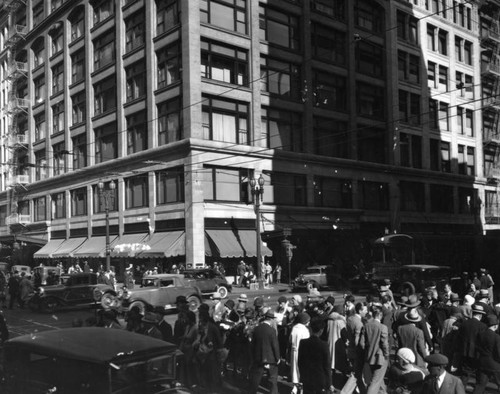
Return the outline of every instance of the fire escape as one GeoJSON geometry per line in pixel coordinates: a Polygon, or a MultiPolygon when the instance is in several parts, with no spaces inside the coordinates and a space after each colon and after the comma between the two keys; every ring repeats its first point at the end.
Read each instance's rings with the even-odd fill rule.
{"type": "Polygon", "coordinates": [[[30,103],[27,97],[27,78],[28,70],[26,54],[18,53],[19,45],[24,39],[28,31],[26,24],[15,19],[19,13],[19,8],[25,6],[25,1],[19,0],[3,1],[3,7],[8,11],[10,24],[7,38],[5,44],[8,50],[8,69],[5,77],[9,84],[8,95],[8,100],[4,109],[9,117],[7,140],[6,145],[10,151],[10,168],[7,182],[9,201],[9,211],[6,219],[6,223],[14,234],[20,231],[31,222],[28,203],[26,199],[26,186],[29,182],[29,177],[23,164],[26,160],[28,146],[27,123],[27,114],[30,103]]]}

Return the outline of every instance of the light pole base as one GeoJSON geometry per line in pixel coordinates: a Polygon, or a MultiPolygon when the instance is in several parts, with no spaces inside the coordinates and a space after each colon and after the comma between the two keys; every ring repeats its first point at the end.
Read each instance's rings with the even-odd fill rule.
{"type": "Polygon", "coordinates": [[[263,290],[265,287],[264,281],[263,280],[259,280],[257,281],[258,287],[259,290],[263,290]]]}

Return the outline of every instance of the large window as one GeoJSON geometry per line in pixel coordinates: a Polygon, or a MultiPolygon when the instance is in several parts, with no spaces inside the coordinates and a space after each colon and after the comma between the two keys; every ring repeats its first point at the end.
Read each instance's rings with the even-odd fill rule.
{"type": "Polygon", "coordinates": [[[65,116],[64,113],[64,101],[61,101],[56,104],[52,106],[52,134],[53,134],[64,131],[65,116]]]}
{"type": "Polygon", "coordinates": [[[164,204],[184,201],[184,173],[182,167],[166,169],[156,172],[157,201],[157,204],[164,204]]]}
{"type": "Polygon", "coordinates": [[[94,46],[94,69],[97,70],[100,68],[112,63],[115,61],[115,35],[114,30],[110,30],[98,38],[93,42],[94,46]]]}
{"type": "Polygon", "coordinates": [[[427,49],[431,51],[436,52],[442,55],[448,55],[448,32],[427,23],[427,49]]]}
{"type": "Polygon", "coordinates": [[[420,80],[420,57],[400,50],[398,52],[398,74],[399,80],[405,81],[410,83],[419,84],[420,80]]]}
{"type": "Polygon", "coordinates": [[[261,114],[262,114],[261,124],[262,128],[262,136],[264,139],[264,145],[272,149],[277,149],[289,151],[300,151],[303,149],[302,142],[302,135],[301,118],[300,114],[293,112],[268,108],[262,108],[261,114]]]}
{"type": "Polygon", "coordinates": [[[180,43],[177,42],[167,47],[163,48],[156,52],[158,67],[158,88],[163,88],[181,80],[181,52],[180,43]]]}
{"type": "Polygon", "coordinates": [[[43,221],[47,220],[46,199],[45,195],[44,197],[36,198],[33,200],[34,214],[34,219],[37,223],[39,221],[43,221]]]}
{"type": "Polygon", "coordinates": [[[53,172],[54,176],[63,174],[67,171],[66,164],[66,151],[64,142],[53,145],[52,149],[53,159],[53,172]]]}
{"type": "Polygon", "coordinates": [[[146,92],[146,78],[145,65],[144,61],[139,61],[130,66],[125,69],[126,75],[126,98],[127,102],[140,98],[144,96],[146,92]]]}
{"type": "Polygon", "coordinates": [[[373,210],[389,210],[389,188],[388,184],[384,183],[367,181],[362,181],[359,183],[360,191],[360,206],[362,209],[373,210]]]}
{"type": "Polygon", "coordinates": [[[314,179],[314,206],[319,207],[346,208],[352,208],[352,183],[348,180],[317,176],[314,179]]]}
{"type": "Polygon", "coordinates": [[[400,191],[401,211],[414,212],[425,212],[425,188],[423,183],[403,181],[399,181],[400,191]]]}
{"type": "Polygon", "coordinates": [[[415,126],[420,124],[420,95],[402,90],[399,90],[399,116],[398,120],[402,122],[410,124],[415,126]]]}
{"type": "Polygon", "coordinates": [[[83,91],[76,94],[71,97],[72,103],[72,125],[76,125],[85,121],[86,113],[86,93],[87,92],[83,91]]]}
{"type": "Polygon", "coordinates": [[[398,28],[397,31],[398,35],[398,39],[414,45],[418,45],[418,19],[402,11],[398,10],[397,13],[397,24],[398,28]]]}
{"type": "Polygon", "coordinates": [[[94,109],[95,115],[101,114],[116,108],[116,83],[114,77],[110,77],[94,85],[94,109]]]}
{"type": "Polygon", "coordinates": [[[73,169],[81,169],[87,166],[87,151],[86,134],[80,134],[72,139],[73,145],[73,169]]]}
{"type": "Polygon", "coordinates": [[[87,215],[87,187],[83,187],[75,190],[71,190],[70,195],[71,193],[71,216],[80,216],[87,215]]]}
{"type": "Polygon", "coordinates": [[[33,15],[33,27],[37,26],[39,24],[43,21],[44,17],[44,0],[33,1],[32,13],[33,15]]]}
{"type": "Polygon", "coordinates": [[[42,150],[35,152],[35,180],[41,180],[46,178],[47,176],[47,163],[45,150],[42,150]]]}
{"type": "Polygon", "coordinates": [[[202,122],[204,138],[208,140],[221,141],[242,144],[246,146],[249,142],[248,115],[248,104],[240,102],[210,98],[205,98],[203,102],[202,111],[202,122]]]}
{"type": "Polygon", "coordinates": [[[379,163],[386,163],[386,133],[383,128],[371,127],[364,125],[359,125],[357,128],[357,135],[356,139],[357,143],[358,160],[379,163]]]}
{"type": "Polygon", "coordinates": [[[172,142],[180,140],[181,136],[181,98],[175,98],[175,99],[162,103],[158,105],[158,145],[163,145],[172,142]]]}
{"type": "Polygon", "coordinates": [[[34,85],[35,101],[36,104],[43,102],[45,99],[46,92],[45,77],[44,75],[43,75],[33,80],[34,85]]]}
{"type": "Polygon", "coordinates": [[[473,52],[472,49],[473,45],[472,42],[465,40],[461,37],[455,36],[455,56],[457,61],[462,62],[468,65],[472,65],[472,56],[473,52]]]}
{"type": "Polygon", "coordinates": [[[95,158],[96,164],[117,158],[118,142],[118,134],[116,124],[112,123],[95,129],[95,158]]]}
{"type": "Polygon", "coordinates": [[[313,75],[313,85],[314,105],[318,107],[338,111],[343,111],[347,110],[347,95],[346,78],[334,74],[316,71],[313,75]]]}
{"type": "Polygon", "coordinates": [[[141,111],[126,118],[127,126],[127,153],[130,154],[145,150],[147,149],[148,141],[147,136],[148,130],[146,116],[146,111],[141,111]]]}
{"type": "Polygon", "coordinates": [[[43,64],[45,60],[45,46],[43,38],[39,38],[33,46],[34,64],[35,68],[43,64]]]}
{"type": "Polygon", "coordinates": [[[453,187],[445,185],[431,184],[430,187],[430,192],[431,212],[448,213],[454,213],[454,208],[453,187]]]}
{"type": "Polygon", "coordinates": [[[371,117],[379,119],[385,119],[385,96],[383,87],[366,84],[367,83],[357,82],[357,112],[359,115],[371,117]]]}
{"type": "Polygon", "coordinates": [[[316,23],[312,24],[311,41],[314,58],[315,57],[326,62],[340,65],[344,65],[346,61],[346,45],[347,41],[346,37],[346,33],[316,23]]]}
{"type": "Polygon", "coordinates": [[[261,57],[261,89],[266,92],[293,99],[298,99],[300,94],[300,85],[301,81],[300,76],[300,70],[298,66],[293,64],[265,57],[261,57]]]}
{"type": "Polygon", "coordinates": [[[458,145],[458,170],[459,174],[474,176],[475,174],[475,150],[473,147],[469,147],[462,145],[458,145]]]}
{"type": "Polygon", "coordinates": [[[85,24],[84,20],[85,14],[85,10],[83,6],[73,11],[69,18],[68,18],[70,22],[71,26],[70,30],[71,36],[71,42],[72,42],[83,36],[84,32],[85,24]]]}
{"type": "Polygon", "coordinates": [[[48,32],[51,36],[51,50],[52,50],[51,54],[54,55],[58,53],[63,50],[64,43],[63,38],[63,31],[62,27],[60,27],[48,32]]]}
{"type": "Polygon", "coordinates": [[[201,40],[201,76],[203,77],[238,85],[248,85],[248,51],[216,42],[205,40],[201,40]]]}
{"type": "Polygon", "coordinates": [[[34,116],[35,130],[35,141],[39,141],[45,138],[46,136],[46,129],[45,112],[42,112],[34,116]]]}
{"type": "Polygon", "coordinates": [[[280,172],[274,172],[268,175],[264,174],[264,178],[266,179],[266,185],[271,185],[267,188],[270,189],[268,194],[264,193],[264,200],[267,202],[273,202],[278,205],[304,206],[307,205],[307,181],[306,176],[296,174],[280,172]]]}
{"type": "Polygon", "coordinates": [[[201,0],[200,5],[200,16],[201,22],[208,23],[229,30],[236,31],[243,34],[247,34],[246,8],[247,4],[247,0],[201,0]]]}
{"type": "Polygon", "coordinates": [[[127,209],[145,207],[149,206],[148,195],[149,197],[148,184],[148,179],[147,174],[144,174],[133,177],[125,179],[125,186],[126,196],[125,204],[127,209]]]}
{"type": "Polygon", "coordinates": [[[125,34],[126,52],[131,51],[145,44],[145,17],[144,10],[141,10],[125,20],[125,34]]]}
{"type": "Polygon", "coordinates": [[[458,187],[458,203],[459,213],[466,214],[473,214],[477,213],[480,209],[481,204],[478,204],[479,200],[477,189],[471,188],[466,188],[458,187]]]}
{"type": "MultiPolygon", "coordinates": [[[[457,114],[456,116],[458,132],[459,134],[464,135],[471,137],[474,136],[473,123],[473,110],[462,108],[464,107],[457,106],[457,114]]],[[[483,125],[488,123],[488,116],[483,116],[483,125]]],[[[486,131],[489,128],[485,127],[486,131]]]]}
{"type": "Polygon", "coordinates": [[[76,83],[83,80],[85,77],[85,54],[84,50],[80,50],[71,56],[71,66],[72,76],[71,83],[76,83]]]}
{"type": "Polygon", "coordinates": [[[330,157],[349,158],[350,156],[349,133],[345,122],[331,119],[314,117],[314,145],[316,154],[330,157]]]}
{"type": "Polygon", "coordinates": [[[114,0],[98,0],[94,2],[93,17],[93,21],[94,25],[98,24],[98,23],[102,22],[111,16],[114,12],[114,0]]]}
{"type": "Polygon", "coordinates": [[[311,8],[315,11],[339,20],[346,20],[346,0],[311,0],[311,8]]]}
{"type": "Polygon", "coordinates": [[[414,135],[404,133],[400,133],[399,139],[400,157],[401,166],[416,168],[422,168],[422,137],[414,135]]]}
{"type": "Polygon", "coordinates": [[[356,63],[356,70],[360,73],[376,77],[382,77],[384,72],[384,56],[383,56],[385,52],[382,47],[373,43],[361,40],[356,45],[355,57],[356,63]]]}
{"type": "Polygon", "coordinates": [[[167,31],[173,27],[178,25],[180,20],[179,13],[179,6],[178,4],[179,0],[156,0],[157,7],[157,11],[156,13],[157,17],[156,21],[157,31],[157,36],[167,31]]]}
{"type": "Polygon", "coordinates": [[[449,142],[437,140],[438,139],[430,139],[430,164],[431,170],[438,171],[447,172],[451,172],[451,165],[450,144],[449,142]]]}
{"type": "Polygon", "coordinates": [[[55,94],[63,90],[65,85],[64,76],[64,70],[63,63],[60,63],[52,68],[52,94],[55,94]]]}
{"type": "MultiPolygon", "coordinates": [[[[93,205],[93,209],[94,213],[104,213],[106,210],[106,205],[103,197],[101,197],[100,190],[97,185],[92,185],[93,205]]],[[[107,208],[111,211],[118,211],[118,194],[115,188],[111,192],[110,183],[112,182],[104,182],[104,190],[109,191],[110,195],[107,208]]],[[[115,185],[116,187],[116,180],[115,185]]]]}
{"type": "Polygon", "coordinates": [[[372,0],[355,0],[354,13],[356,26],[378,34],[382,33],[384,25],[384,11],[382,7],[378,4],[372,0]]]}
{"type": "MultiPolygon", "coordinates": [[[[455,80],[456,84],[456,88],[459,93],[461,97],[468,99],[474,99],[474,87],[473,76],[457,71],[455,80]]],[[[483,97],[488,97],[492,95],[490,93],[485,95],[483,90],[483,97]]],[[[483,84],[483,89],[487,84],[483,84]]]]}
{"type": "Polygon", "coordinates": [[[247,170],[224,168],[207,167],[203,169],[203,183],[204,199],[210,201],[223,201],[248,202],[248,187],[249,175],[247,170]]]}
{"type": "Polygon", "coordinates": [[[298,18],[276,10],[262,6],[260,6],[260,38],[269,42],[269,43],[296,50],[300,49],[300,35],[298,18]]]}
{"type": "Polygon", "coordinates": [[[52,205],[52,219],[61,219],[66,217],[66,203],[65,192],[60,192],[62,193],[58,193],[51,195],[52,205]]]}

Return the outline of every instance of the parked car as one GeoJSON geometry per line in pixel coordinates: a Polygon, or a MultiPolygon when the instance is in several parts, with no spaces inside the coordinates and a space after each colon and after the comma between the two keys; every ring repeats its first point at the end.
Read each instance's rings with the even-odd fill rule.
{"type": "Polygon", "coordinates": [[[203,295],[212,295],[217,292],[220,294],[221,298],[226,298],[232,290],[232,286],[221,273],[211,268],[205,269],[191,269],[183,271],[184,278],[199,288],[203,295]]]}
{"type": "Polygon", "coordinates": [[[60,277],[63,270],[59,267],[45,266],[38,266],[33,269],[33,277],[39,276],[40,284],[44,286],[47,285],[52,285],[56,284],[60,281],[60,277]]]}
{"type": "Polygon", "coordinates": [[[23,271],[27,276],[31,276],[31,267],[24,265],[13,265],[11,268],[11,273],[15,273],[17,271],[20,275],[23,271]]]}
{"type": "Polygon", "coordinates": [[[157,339],[123,330],[91,327],[44,331],[18,337],[4,343],[4,383],[0,387],[0,391],[7,394],[24,393],[68,393],[127,394],[138,393],[161,394],[173,393],[182,394],[192,392],[180,386],[175,382],[177,349],[175,345],[157,339]]]}
{"type": "Polygon", "coordinates": [[[139,307],[141,314],[148,310],[161,312],[176,309],[176,300],[178,296],[185,296],[191,310],[196,311],[201,304],[202,296],[200,289],[185,279],[182,274],[157,274],[145,276],[142,280],[140,286],[135,286],[134,289],[124,289],[121,298],[121,307],[126,310],[135,306],[139,307]]]}
{"type": "Polygon", "coordinates": [[[326,287],[334,287],[338,289],[342,289],[346,288],[346,283],[335,271],[334,266],[326,265],[314,265],[306,268],[308,269],[300,273],[299,274],[292,284],[293,288],[297,290],[304,289],[310,291],[313,287],[318,289],[326,287]]]}
{"type": "Polygon", "coordinates": [[[449,283],[454,288],[454,284],[462,280],[459,275],[455,277],[455,273],[450,266],[425,265],[416,264],[414,265],[406,265],[402,266],[399,273],[399,277],[395,281],[395,286],[394,287],[398,293],[406,295],[417,293],[422,293],[429,287],[431,283],[435,284],[438,291],[443,291],[445,283],[449,283]]]}
{"type": "Polygon", "coordinates": [[[60,284],[46,286],[37,288],[35,292],[28,302],[29,307],[33,310],[48,312],[52,312],[59,308],[64,307],[90,305],[98,303],[116,303],[118,294],[111,285],[97,283],[97,274],[93,273],[76,273],[78,274],[62,275],[60,284]]]}

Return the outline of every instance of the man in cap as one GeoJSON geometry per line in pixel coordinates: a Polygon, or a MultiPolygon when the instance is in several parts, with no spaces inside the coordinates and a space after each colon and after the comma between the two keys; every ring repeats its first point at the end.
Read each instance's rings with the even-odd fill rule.
{"type": "Polygon", "coordinates": [[[364,356],[365,363],[372,373],[372,378],[368,383],[367,394],[377,394],[380,388],[385,393],[385,388],[384,377],[387,370],[389,358],[388,328],[380,322],[383,316],[381,308],[372,307],[372,318],[365,325],[360,340],[360,346],[364,351],[364,356]]]}
{"type": "Polygon", "coordinates": [[[272,327],[275,316],[273,310],[269,310],[264,314],[264,319],[254,330],[251,343],[252,351],[252,364],[250,372],[250,393],[255,394],[257,393],[263,375],[266,369],[269,375],[269,380],[271,385],[270,394],[278,394],[278,387],[277,383],[278,371],[278,365],[280,361],[280,357],[278,340],[276,330],[272,327]]]}
{"type": "Polygon", "coordinates": [[[499,323],[497,316],[492,314],[486,317],[486,321],[488,328],[478,339],[477,347],[479,356],[478,358],[479,364],[476,380],[476,387],[472,394],[483,394],[490,379],[493,376],[498,384],[500,384],[500,335],[497,334],[499,323]]]}
{"type": "Polygon", "coordinates": [[[472,307],[472,318],[463,322],[458,331],[457,338],[457,347],[456,347],[451,371],[453,372],[459,369],[463,377],[464,384],[466,383],[467,377],[463,375],[468,375],[477,368],[477,347],[478,337],[483,335],[487,328],[485,324],[480,321],[486,313],[485,305],[481,303],[475,303],[472,307]]]}
{"type": "Polygon", "coordinates": [[[426,357],[425,360],[428,364],[429,374],[424,381],[422,389],[422,393],[437,394],[465,394],[465,389],[461,380],[455,376],[447,372],[446,368],[449,362],[447,357],[439,353],[435,353],[426,357]]]}

